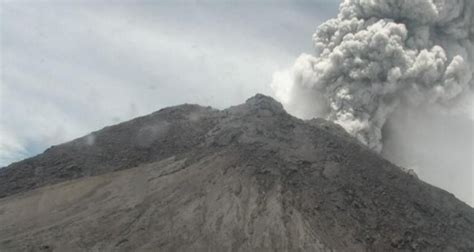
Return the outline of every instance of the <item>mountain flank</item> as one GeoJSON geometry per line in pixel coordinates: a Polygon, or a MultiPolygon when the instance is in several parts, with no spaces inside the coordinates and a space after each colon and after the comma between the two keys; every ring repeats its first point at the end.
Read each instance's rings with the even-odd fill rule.
{"type": "Polygon", "coordinates": [[[44,153],[0,169],[0,251],[474,251],[474,209],[455,198],[452,194],[428,184],[387,161],[352,138],[341,127],[322,119],[300,120],[286,113],[281,104],[264,95],[256,95],[240,105],[221,110],[195,105],[184,105],[162,109],[154,113],[97,131],[73,141],[49,148],[44,153]]]}

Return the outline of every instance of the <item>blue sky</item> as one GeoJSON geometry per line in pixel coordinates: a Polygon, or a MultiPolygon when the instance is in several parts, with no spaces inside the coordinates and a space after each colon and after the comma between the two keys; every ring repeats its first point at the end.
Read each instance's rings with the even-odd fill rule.
{"type": "Polygon", "coordinates": [[[1,43],[0,116],[0,166],[38,154],[50,146],[74,139],[94,130],[158,110],[163,107],[184,103],[196,103],[221,108],[240,103],[257,92],[271,94],[270,84],[274,72],[290,66],[301,52],[312,52],[311,36],[320,23],[337,14],[339,1],[214,1],[1,1],[0,6],[1,43]]]}

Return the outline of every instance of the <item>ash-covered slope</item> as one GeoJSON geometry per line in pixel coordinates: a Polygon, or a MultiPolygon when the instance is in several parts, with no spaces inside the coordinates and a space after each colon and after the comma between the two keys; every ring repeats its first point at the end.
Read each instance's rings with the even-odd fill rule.
{"type": "Polygon", "coordinates": [[[185,105],[164,109],[150,115],[104,129],[68,143],[50,148],[43,154],[11,165],[0,170],[0,251],[260,251],[474,251],[474,210],[447,192],[420,181],[361,145],[337,126],[322,120],[302,121],[287,114],[279,103],[264,95],[256,95],[243,104],[222,111],[193,105],[185,105]]]}

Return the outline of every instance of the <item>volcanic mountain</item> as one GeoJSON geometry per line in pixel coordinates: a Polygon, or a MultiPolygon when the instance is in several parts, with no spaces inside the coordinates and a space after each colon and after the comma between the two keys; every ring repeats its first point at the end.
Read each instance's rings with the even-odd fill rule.
{"type": "Polygon", "coordinates": [[[451,194],[422,181],[360,144],[340,127],[322,119],[300,120],[286,113],[281,104],[269,97],[258,94],[240,105],[221,110],[195,105],[184,105],[162,109],[152,114],[100,130],[70,142],[49,148],[44,153],[0,169],[0,251],[401,251],[474,251],[474,210],[451,194]]]}

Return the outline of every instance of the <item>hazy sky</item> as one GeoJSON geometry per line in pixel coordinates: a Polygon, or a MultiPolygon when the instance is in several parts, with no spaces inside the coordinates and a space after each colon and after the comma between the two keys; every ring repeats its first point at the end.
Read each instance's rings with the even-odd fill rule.
{"type": "Polygon", "coordinates": [[[221,108],[240,103],[257,92],[271,94],[270,84],[274,72],[290,66],[301,52],[312,52],[311,36],[321,22],[337,14],[339,1],[219,1],[106,1],[39,1],[1,1],[0,20],[1,29],[0,144],[0,166],[40,153],[50,146],[79,137],[91,131],[169,106],[184,103],[197,103],[221,108]]]}
{"type": "MultiPolygon", "coordinates": [[[[241,103],[257,92],[272,95],[271,83],[274,72],[291,67],[300,53],[313,53],[312,36],[319,24],[337,14],[340,0],[258,1],[231,1],[227,0],[189,1],[165,0],[161,1],[67,0],[44,1],[0,0],[0,167],[40,153],[50,146],[68,141],[109,125],[150,113],[164,107],[185,103],[195,103],[222,108],[241,103]]],[[[470,120],[453,120],[440,116],[414,115],[392,127],[393,133],[384,155],[396,163],[416,170],[422,179],[455,193],[465,201],[474,204],[473,125],[474,113],[470,120]]]]}

